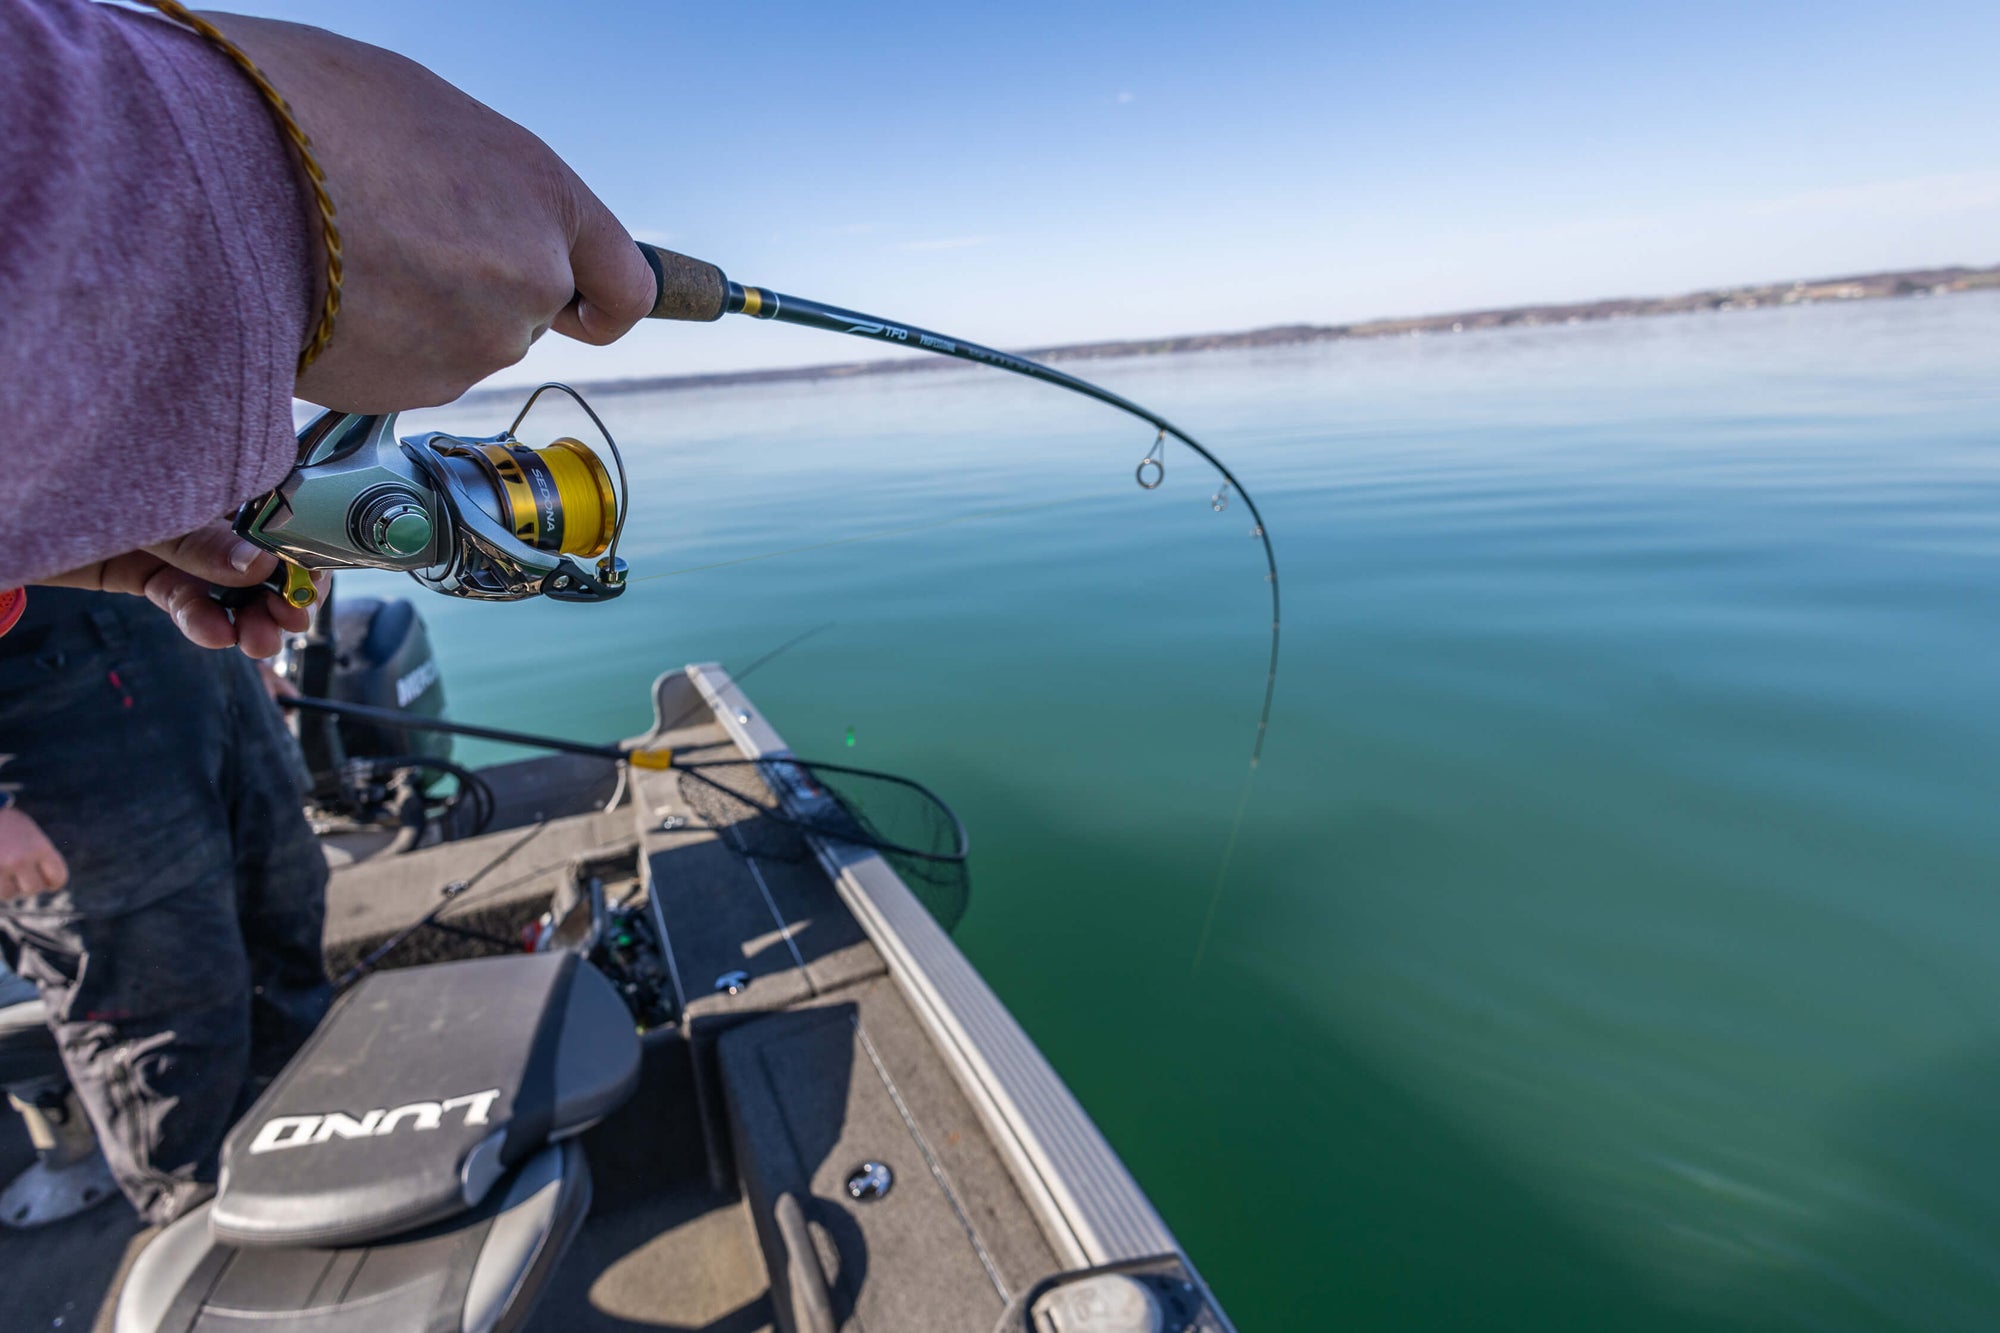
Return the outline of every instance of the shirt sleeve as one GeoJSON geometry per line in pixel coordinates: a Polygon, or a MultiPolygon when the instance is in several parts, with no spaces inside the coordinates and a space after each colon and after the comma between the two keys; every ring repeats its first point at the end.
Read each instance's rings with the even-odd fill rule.
{"type": "Polygon", "coordinates": [[[169,538],[216,519],[283,478],[295,454],[291,401],[296,359],[311,328],[317,291],[316,215],[272,114],[248,79],[206,41],[158,18],[77,0],[0,0],[0,265],[0,543],[0,588],[11,587],[169,538]]]}

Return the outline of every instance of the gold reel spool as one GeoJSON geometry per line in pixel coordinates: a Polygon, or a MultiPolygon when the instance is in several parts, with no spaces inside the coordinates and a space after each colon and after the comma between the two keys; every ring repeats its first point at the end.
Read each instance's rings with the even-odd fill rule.
{"type": "Polygon", "coordinates": [[[576,439],[563,436],[536,454],[554,476],[565,517],[565,533],[572,537],[556,548],[567,554],[594,557],[607,550],[617,527],[618,501],[609,473],[599,455],[576,439]]]}
{"type": "Polygon", "coordinates": [[[580,441],[565,436],[538,450],[517,443],[483,442],[471,450],[452,450],[477,461],[496,486],[501,510],[496,516],[522,541],[539,549],[590,558],[607,551],[618,526],[618,503],[612,480],[601,458],[580,441]]]}

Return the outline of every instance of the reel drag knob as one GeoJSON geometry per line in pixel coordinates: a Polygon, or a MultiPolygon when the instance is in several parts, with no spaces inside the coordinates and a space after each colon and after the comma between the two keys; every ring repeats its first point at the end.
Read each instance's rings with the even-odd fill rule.
{"type": "Polygon", "coordinates": [[[393,557],[417,556],[430,546],[435,531],[428,513],[415,497],[407,494],[392,493],[378,498],[366,505],[356,526],[362,543],[378,554],[393,557]]]}

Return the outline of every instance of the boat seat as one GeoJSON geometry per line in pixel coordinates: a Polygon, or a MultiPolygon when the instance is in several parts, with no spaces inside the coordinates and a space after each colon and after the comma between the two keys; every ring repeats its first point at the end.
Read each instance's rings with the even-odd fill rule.
{"type": "Polygon", "coordinates": [[[164,1230],[138,1257],[119,1300],[117,1333],[235,1333],[282,1328],[289,1333],[343,1333],[347,1330],[512,1328],[522,1320],[588,1209],[589,1179],[582,1153],[570,1139],[620,1105],[637,1085],[639,1049],[631,1017],[609,981],[573,953],[549,953],[468,960],[375,974],[351,990],[226,1139],[216,1198],[164,1230]]]}

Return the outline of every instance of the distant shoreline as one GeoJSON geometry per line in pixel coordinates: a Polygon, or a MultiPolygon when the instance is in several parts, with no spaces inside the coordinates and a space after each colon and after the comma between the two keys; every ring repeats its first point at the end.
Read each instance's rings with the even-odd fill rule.
{"type": "MultiPolygon", "coordinates": [[[[1981,268],[1954,266],[1703,290],[1672,297],[1615,298],[1575,303],[1522,306],[1333,325],[1292,324],[1235,332],[1073,344],[1020,350],[1018,354],[1045,363],[1292,345],[1323,341],[1458,333],[1501,328],[1547,326],[1709,311],[1724,311],[1841,301],[1929,296],[2000,287],[2000,266],[1981,268]]],[[[895,374],[964,366],[962,362],[942,357],[909,358],[582,382],[577,386],[599,395],[895,374]]],[[[476,390],[468,399],[520,392],[517,387],[476,390]]]]}

